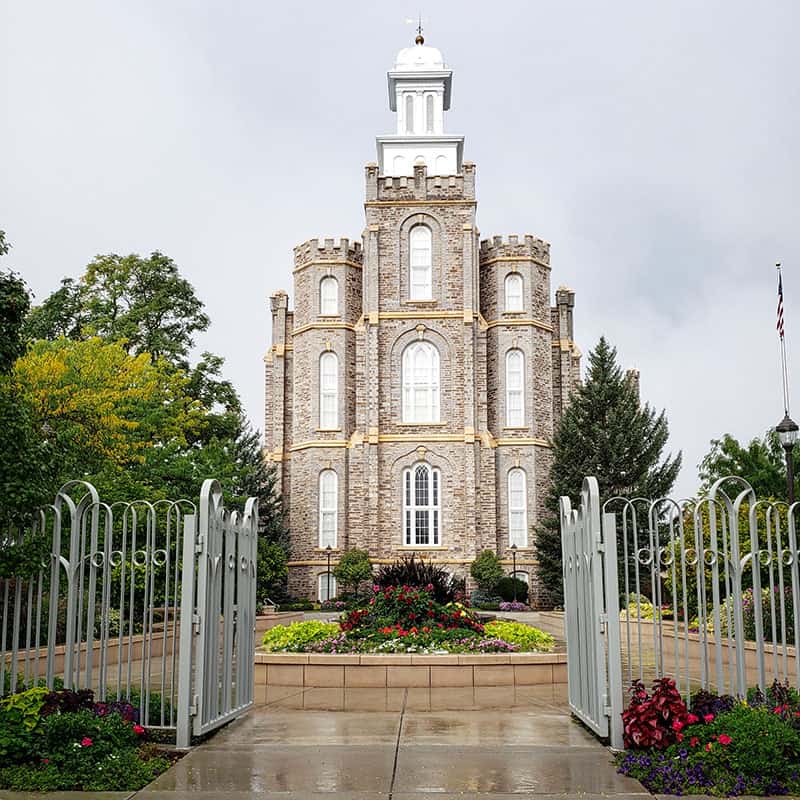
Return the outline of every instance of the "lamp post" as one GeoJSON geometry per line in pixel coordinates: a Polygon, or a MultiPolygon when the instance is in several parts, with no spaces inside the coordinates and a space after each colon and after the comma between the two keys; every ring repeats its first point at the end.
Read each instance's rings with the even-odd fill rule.
{"type": "Polygon", "coordinates": [[[510,548],[512,553],[513,569],[512,573],[513,597],[515,604],[517,600],[516,575],[516,562],[517,546],[515,542],[510,548]]]}
{"type": "Polygon", "coordinates": [[[332,548],[330,544],[325,547],[327,559],[326,586],[326,600],[330,600],[331,576],[331,569],[330,565],[332,548]]]}
{"type": "Polygon", "coordinates": [[[785,452],[787,480],[787,497],[790,505],[794,503],[794,482],[793,459],[793,449],[798,437],[798,425],[791,419],[787,413],[784,418],[776,427],[776,431],[785,452]]]}

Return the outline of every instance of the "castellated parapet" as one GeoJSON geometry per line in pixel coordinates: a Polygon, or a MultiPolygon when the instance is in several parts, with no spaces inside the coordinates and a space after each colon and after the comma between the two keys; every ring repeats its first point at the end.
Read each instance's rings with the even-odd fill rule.
{"type": "Polygon", "coordinates": [[[427,166],[423,164],[415,165],[413,177],[401,176],[380,176],[377,164],[370,163],[365,167],[366,187],[366,202],[407,202],[415,200],[427,201],[444,200],[475,201],[475,165],[471,162],[463,162],[461,174],[429,176],[427,166]]]}
{"type": "Polygon", "coordinates": [[[482,240],[480,244],[480,260],[484,262],[502,258],[519,257],[529,257],[533,260],[548,265],[550,261],[550,243],[529,234],[521,236],[512,234],[507,236],[497,235],[489,239],[482,240]]]}
{"type": "Polygon", "coordinates": [[[294,264],[295,268],[303,267],[307,264],[316,262],[347,261],[359,264],[363,264],[363,254],[361,242],[342,237],[338,241],[334,238],[319,239],[314,238],[294,247],[294,264]]]}

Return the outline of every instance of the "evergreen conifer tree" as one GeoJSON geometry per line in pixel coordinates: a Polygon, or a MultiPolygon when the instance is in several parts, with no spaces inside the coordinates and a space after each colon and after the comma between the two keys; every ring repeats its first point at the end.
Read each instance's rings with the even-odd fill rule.
{"type": "Polygon", "coordinates": [[[565,494],[577,506],[584,477],[592,475],[598,479],[601,500],[618,495],[654,498],[668,495],[681,467],[681,453],[661,459],[668,437],[668,423],[663,409],[659,414],[640,401],[638,383],[631,375],[623,372],[616,360],[616,350],[602,337],[590,356],[585,383],[576,390],[555,434],[550,489],[547,501],[547,517],[537,531],[536,547],[539,563],[539,577],[553,605],[563,605],[563,583],[559,513],[559,498],[565,494]]]}

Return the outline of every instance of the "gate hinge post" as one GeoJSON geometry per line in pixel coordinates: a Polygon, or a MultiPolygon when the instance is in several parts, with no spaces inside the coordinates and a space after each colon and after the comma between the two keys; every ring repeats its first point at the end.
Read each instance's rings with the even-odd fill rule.
{"type": "Polygon", "coordinates": [[[199,633],[201,621],[200,615],[196,613],[192,613],[192,621],[193,629],[194,633],[199,633]]]}
{"type": "Polygon", "coordinates": [[[197,712],[198,700],[198,694],[193,694],[191,704],[189,708],[189,716],[196,716],[197,712]]]}
{"type": "Polygon", "coordinates": [[[204,541],[204,534],[198,534],[195,541],[195,554],[203,553],[204,541]]]}

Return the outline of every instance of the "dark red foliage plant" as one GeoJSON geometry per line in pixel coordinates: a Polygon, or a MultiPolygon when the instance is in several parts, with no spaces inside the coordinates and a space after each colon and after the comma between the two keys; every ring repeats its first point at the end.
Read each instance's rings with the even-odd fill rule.
{"type": "Polygon", "coordinates": [[[640,681],[635,681],[631,689],[631,704],[622,714],[624,730],[624,744],[626,748],[649,749],[664,749],[682,737],[681,729],[686,726],[687,708],[676,687],[674,680],[665,677],[654,682],[651,695],[640,681]]]}

